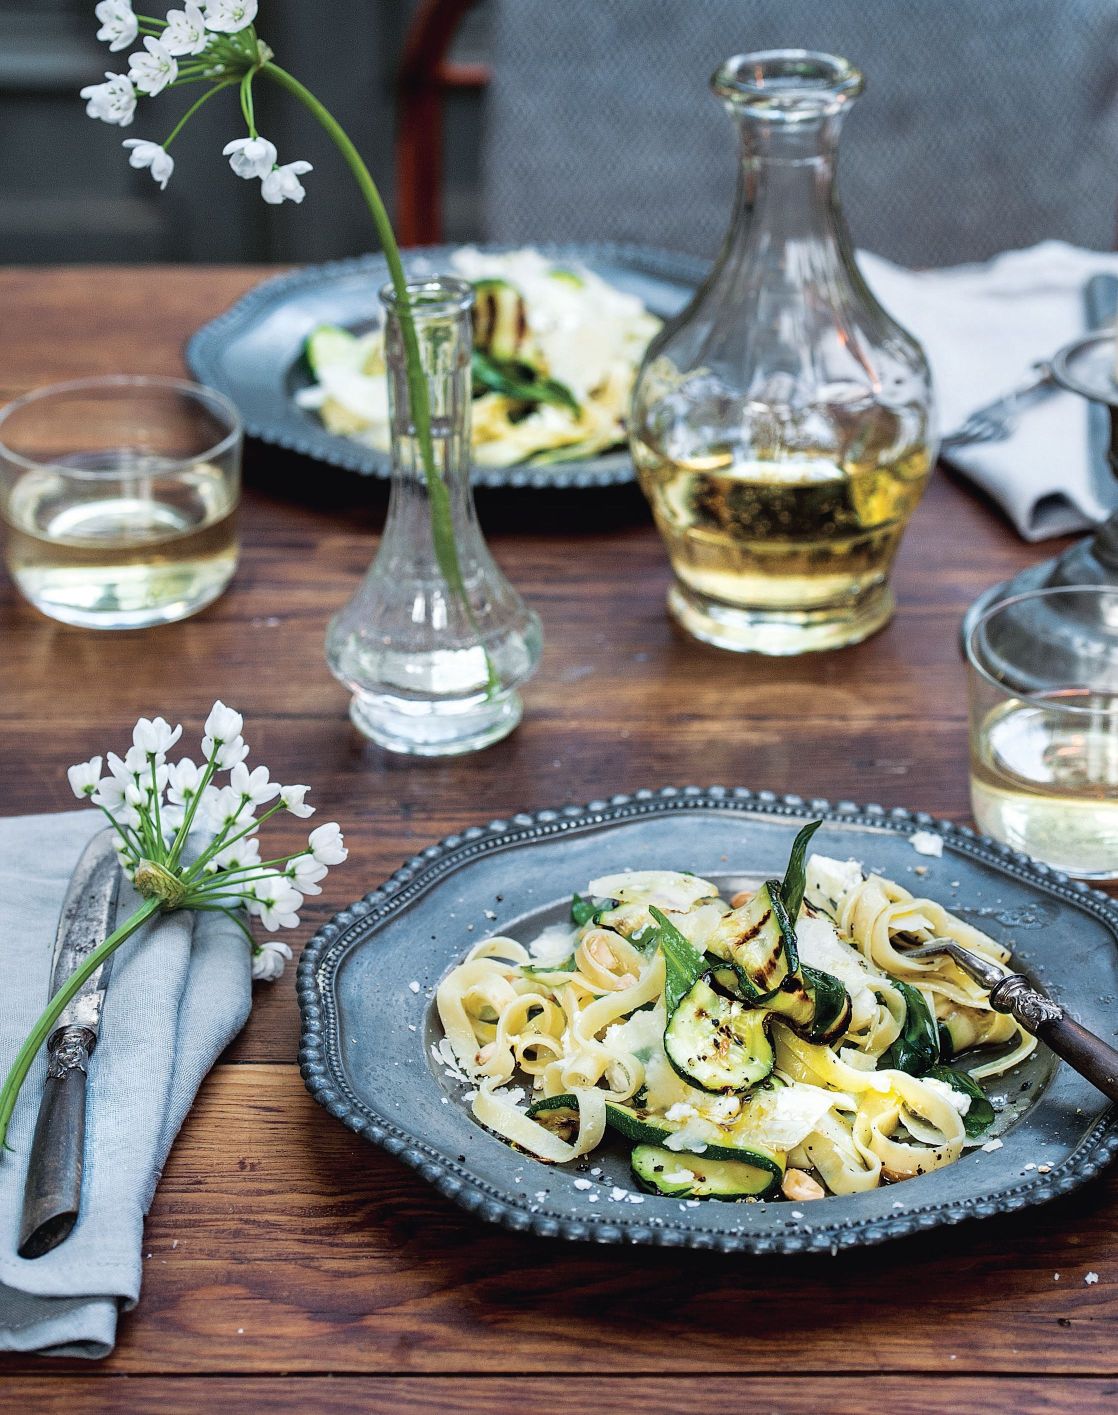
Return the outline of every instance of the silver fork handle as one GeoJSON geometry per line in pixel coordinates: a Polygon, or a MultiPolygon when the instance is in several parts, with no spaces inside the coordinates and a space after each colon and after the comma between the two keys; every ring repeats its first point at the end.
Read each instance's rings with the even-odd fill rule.
{"type": "Polygon", "coordinates": [[[961,444],[975,440],[974,435],[966,431],[967,427],[979,420],[993,421],[1012,413],[1025,401],[1042,392],[1047,392],[1054,387],[1051,364],[1044,359],[1035,363],[1030,374],[1015,388],[1008,393],[972,412],[955,432],[946,435],[942,440],[942,446],[961,444]]]}

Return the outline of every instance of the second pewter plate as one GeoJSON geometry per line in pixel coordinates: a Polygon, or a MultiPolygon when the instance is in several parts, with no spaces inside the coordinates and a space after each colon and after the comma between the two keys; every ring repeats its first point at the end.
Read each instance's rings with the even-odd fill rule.
{"type": "MultiPolygon", "coordinates": [[[[187,346],[187,361],[196,379],[225,393],[239,409],[247,434],[323,462],[382,479],[390,476],[389,454],[327,431],[315,413],[297,406],[294,395],[312,381],[303,353],[306,338],[318,324],[336,324],[348,328],[367,328],[380,323],[379,291],[389,277],[384,256],[374,254],[349,260],[310,266],[263,282],[193,336],[187,346]]],[[[708,271],[708,263],[686,255],[630,245],[610,243],[567,245],[537,243],[532,247],[558,264],[584,265],[619,290],[639,296],[650,311],[666,320],[680,311],[708,271]]],[[[587,488],[631,482],[636,478],[628,451],[623,449],[580,461],[538,466],[474,467],[471,478],[476,487],[587,488]]],[[[410,248],[401,252],[409,278],[420,278],[448,270],[448,258],[460,245],[410,248]]],[[[518,246],[481,244],[475,248],[491,254],[523,248],[518,246]]]]}
{"type": "Polygon", "coordinates": [[[1118,1019],[1118,905],[1103,895],[973,832],[917,813],[732,789],[685,787],[635,793],[479,825],[427,848],[380,887],[324,925],[304,951],[299,968],[303,1076],[313,1096],[348,1127],[397,1156],[464,1209],[510,1229],[565,1239],[710,1248],[728,1252],[789,1253],[868,1245],[946,1224],[1009,1212],[1065,1194],[1099,1172],[1118,1152],[1118,1120],[1107,1100],[1042,1046],[1019,1068],[989,1086],[1008,1101],[990,1132],[1001,1148],[967,1151],[958,1163],[900,1184],[798,1206],[785,1202],[685,1204],[645,1193],[637,1203],[613,1191],[635,1192],[625,1145],[610,1143],[579,1164],[553,1167],[515,1150],[477,1125],[464,1098],[467,1088],[433,1052],[443,1035],[432,997],[435,986],[481,937],[499,932],[530,942],[546,925],[566,918],[571,894],[597,875],[625,868],[687,869],[714,880],[726,891],[783,871],[792,837],[805,819],[824,819],[811,847],[822,854],[850,858],[941,903],[1013,949],[1014,964],[1090,1029],[1113,1043],[1118,1019]],[[945,839],[942,859],[917,855],[909,842],[915,830],[935,830],[945,839]]]}

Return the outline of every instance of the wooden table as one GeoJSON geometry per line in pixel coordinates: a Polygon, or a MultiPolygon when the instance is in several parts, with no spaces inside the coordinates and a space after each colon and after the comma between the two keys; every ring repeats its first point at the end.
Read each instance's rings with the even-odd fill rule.
{"type": "MultiPolygon", "coordinates": [[[[118,1350],[101,1364],[28,1358],[0,1360],[0,1406],[15,1411],[341,1410],[552,1411],[777,1412],[1100,1411],[1118,1406],[1118,1171],[1049,1207],[833,1258],[762,1259],[559,1244],[511,1235],[469,1219],[393,1160],[360,1141],[309,1100],[295,1065],[298,1023],[291,975],[259,990],[251,1022],[208,1079],[167,1165],[147,1226],[141,1306],[121,1322],[118,1350]]],[[[309,909],[299,939],[422,846],[469,823],[643,786],[714,782],[913,806],[961,819],[967,816],[964,674],[956,645],[959,616],[980,589],[1054,549],[1025,547],[990,508],[940,474],[916,515],[897,568],[900,609],[889,629],[857,649],[790,662],[737,657],[686,640],[665,617],[666,560],[637,493],[487,494],[480,510],[498,558],[544,619],[547,650],[520,729],[506,742],[467,760],[423,763],[393,758],[358,739],[345,716],[346,695],[325,670],[321,642],[329,613],[347,598],[370,557],[386,501],[381,486],[251,445],[243,510],[244,558],[232,590],[195,620],[141,634],[81,632],[43,619],[0,583],[0,756],[5,814],[71,808],[63,766],[123,742],[136,716],[158,710],[194,732],[215,696],[244,710],[253,747],[281,779],[311,780],[322,818],[342,821],[352,855],[309,909]]],[[[113,371],[181,373],[183,340],[264,274],[258,269],[0,271],[0,396],[65,377],[113,371]]]]}

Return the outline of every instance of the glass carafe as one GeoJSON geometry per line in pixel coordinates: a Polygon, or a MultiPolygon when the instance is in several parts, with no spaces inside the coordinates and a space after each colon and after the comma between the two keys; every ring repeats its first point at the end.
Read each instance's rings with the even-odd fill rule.
{"type": "Polygon", "coordinates": [[[494,562],[480,529],[469,479],[473,289],[465,281],[441,278],[409,284],[408,291],[430,417],[430,445],[427,450],[415,415],[397,299],[391,285],[380,293],[386,309],[385,341],[392,437],[392,487],[386,523],[376,556],[354,597],[332,620],[327,633],[327,661],[334,675],[352,690],[350,717],[363,733],[390,750],[424,757],[473,751],[499,740],[517,725],[523,711],[518,689],[537,668],[542,646],[540,622],[494,562]]]}
{"type": "Polygon", "coordinates": [[[675,572],[668,607],[690,634],[724,648],[784,655],[861,641],[887,622],[894,606],[888,576],[902,532],[922,493],[935,456],[930,379],[922,349],[879,305],[858,273],[835,193],[835,157],[841,122],[864,85],[861,74],[842,58],[802,51],[773,51],[732,57],[712,78],[713,91],[740,127],[742,159],[734,217],[715,266],[689,306],[653,339],[635,389],[631,426],[632,453],[675,572]]]}

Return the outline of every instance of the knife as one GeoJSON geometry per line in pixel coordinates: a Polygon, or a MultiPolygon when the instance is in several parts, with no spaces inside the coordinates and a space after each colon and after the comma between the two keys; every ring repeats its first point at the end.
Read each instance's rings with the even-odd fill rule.
{"type": "MultiPolygon", "coordinates": [[[[98,1036],[102,1005],[112,963],[112,954],[86,981],[62,1013],[47,1043],[48,1070],[32,1145],[25,1188],[18,1254],[29,1260],[43,1256],[69,1237],[80,1211],[84,1148],[87,1067],[98,1036]]],[[[94,835],[82,854],[70,880],[60,915],[53,954],[51,997],[114,928],[121,876],[111,828],[94,835]]]]}
{"type": "MultiPolygon", "coordinates": [[[[1101,402],[1089,401],[1087,405],[1088,433],[1088,453],[1092,471],[1098,473],[1102,486],[1112,485],[1113,456],[1112,441],[1115,431],[1110,408],[1101,402]]],[[[1118,279],[1111,275],[1094,275],[1087,281],[1084,292],[1084,302],[1088,329],[1098,330],[1114,324],[1118,307],[1118,279]]]]}

